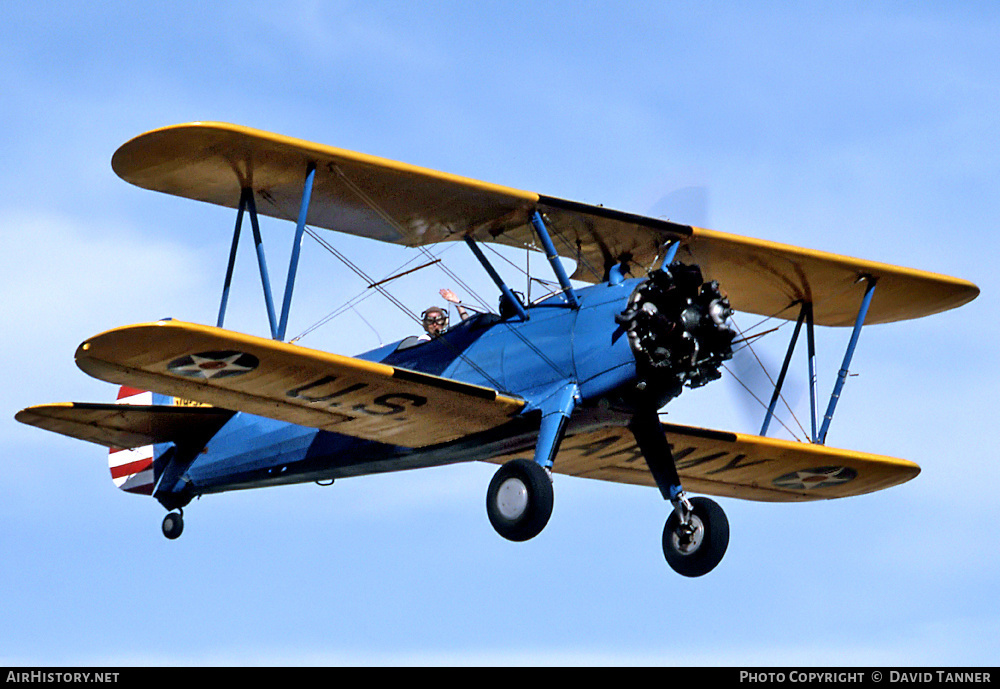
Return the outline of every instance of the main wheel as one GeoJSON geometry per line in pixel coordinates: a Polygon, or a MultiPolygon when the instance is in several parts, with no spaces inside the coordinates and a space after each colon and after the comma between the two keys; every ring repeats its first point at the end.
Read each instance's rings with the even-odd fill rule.
{"type": "Polygon", "coordinates": [[[720,506],[709,498],[695,497],[690,500],[692,511],[689,525],[682,524],[676,510],[672,512],[665,525],[662,539],[664,555],[670,567],[683,576],[696,577],[706,574],[716,567],[722,559],[727,549],[729,540],[729,526],[727,517],[720,506]]]}
{"type": "Polygon", "coordinates": [[[492,479],[487,492],[487,512],[494,529],[503,537],[512,541],[527,541],[540,533],[547,523],[552,513],[554,498],[552,482],[547,472],[535,462],[527,459],[515,459],[501,466],[492,479]]]}
{"type": "Polygon", "coordinates": [[[162,532],[165,537],[172,540],[178,538],[181,534],[183,530],[183,520],[182,513],[178,512],[169,512],[164,518],[162,525],[162,532]]]}

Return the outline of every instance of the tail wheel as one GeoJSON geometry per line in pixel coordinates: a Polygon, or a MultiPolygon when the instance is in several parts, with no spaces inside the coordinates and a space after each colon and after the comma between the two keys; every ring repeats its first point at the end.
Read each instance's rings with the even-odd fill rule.
{"type": "Polygon", "coordinates": [[[492,479],[487,492],[487,511],[489,519],[495,530],[503,537],[512,541],[526,541],[539,534],[547,523],[552,513],[554,498],[552,482],[547,472],[536,462],[525,459],[515,459],[501,466],[492,479]]]}
{"type": "Polygon", "coordinates": [[[162,523],[162,531],[164,536],[171,540],[178,538],[181,534],[183,530],[183,520],[182,511],[171,512],[166,515],[162,523]]]}
{"type": "Polygon", "coordinates": [[[691,512],[686,523],[682,522],[677,510],[673,511],[667,520],[663,533],[663,549],[665,558],[672,569],[683,576],[698,577],[708,573],[720,563],[729,544],[729,522],[724,512],[718,504],[708,498],[696,497],[690,499],[691,512]]]}

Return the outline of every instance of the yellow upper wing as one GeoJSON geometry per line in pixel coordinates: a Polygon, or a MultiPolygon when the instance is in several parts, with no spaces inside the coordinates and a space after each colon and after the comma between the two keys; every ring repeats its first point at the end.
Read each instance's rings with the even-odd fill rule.
{"type": "Polygon", "coordinates": [[[789,307],[801,300],[812,301],[816,325],[852,326],[865,287],[857,282],[862,275],[877,278],[879,285],[865,322],[872,324],[925,316],[965,304],[978,296],[978,288],[966,280],[697,228],[546,196],[238,126],[219,123],[192,123],[150,131],[124,144],[113,156],[112,167],[122,178],[141,187],[234,208],[238,206],[243,187],[255,190],[260,213],[286,219],[296,219],[306,171],[311,164],[317,168],[307,222],[315,226],[410,246],[461,238],[469,234],[479,239],[519,246],[535,244],[530,218],[537,210],[545,219],[560,254],[578,262],[574,279],[600,282],[609,266],[624,259],[639,267],[651,266],[661,254],[665,241],[682,241],[678,258],[700,265],[706,278],[718,280],[737,310],[794,319],[798,313],[789,307]]]}
{"type": "Polygon", "coordinates": [[[405,447],[417,447],[446,442],[501,425],[520,412],[524,401],[502,395],[493,390],[449,379],[211,327],[176,321],[162,321],[115,329],[93,337],[77,348],[77,366],[94,377],[216,406],[405,447]]]}
{"type": "MultiPolygon", "coordinates": [[[[839,498],[869,493],[903,483],[917,476],[920,470],[917,464],[901,459],[833,448],[820,445],[670,424],[663,424],[684,486],[690,492],[759,501],[792,502],[839,498]]],[[[561,446],[553,467],[554,472],[627,484],[655,486],[655,482],[630,431],[619,426],[568,436],[561,446]]],[[[491,459],[499,464],[515,456],[531,457],[530,452],[491,459]]]]}
{"type": "Polygon", "coordinates": [[[507,215],[516,214],[522,224],[539,197],[535,194],[481,182],[402,163],[229,124],[195,123],[169,127],[145,133],[121,146],[112,157],[112,168],[125,180],[140,187],[233,208],[238,207],[242,188],[253,188],[258,194],[258,212],[269,216],[293,220],[297,218],[307,166],[317,165],[307,222],[314,226],[410,246],[436,242],[493,224],[507,215]]]}

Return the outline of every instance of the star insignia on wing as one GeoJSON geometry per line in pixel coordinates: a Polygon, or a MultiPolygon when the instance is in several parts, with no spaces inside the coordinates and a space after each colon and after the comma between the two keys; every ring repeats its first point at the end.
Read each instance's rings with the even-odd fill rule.
{"type": "Polygon", "coordinates": [[[205,352],[182,357],[170,363],[167,368],[173,373],[188,377],[209,379],[236,376],[247,373],[257,368],[259,361],[255,356],[246,353],[235,351],[222,351],[220,352],[205,352]]]}
{"type": "Polygon", "coordinates": [[[851,468],[839,466],[834,466],[800,470],[786,474],[774,480],[773,484],[778,487],[797,490],[809,490],[817,488],[836,486],[850,481],[857,477],[857,472],[851,468]]]}

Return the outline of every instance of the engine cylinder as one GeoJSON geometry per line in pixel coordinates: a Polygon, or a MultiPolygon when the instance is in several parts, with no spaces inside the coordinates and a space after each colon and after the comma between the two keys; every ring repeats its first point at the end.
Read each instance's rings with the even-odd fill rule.
{"type": "Polygon", "coordinates": [[[635,289],[629,300],[627,309],[615,318],[626,330],[631,348],[636,360],[639,379],[638,389],[655,400],[659,407],[680,393],[684,386],[696,388],[720,377],[721,364],[732,357],[732,343],[735,333],[726,323],[732,312],[727,298],[722,294],[716,281],[704,282],[700,268],[677,262],[653,273],[635,289]]]}

